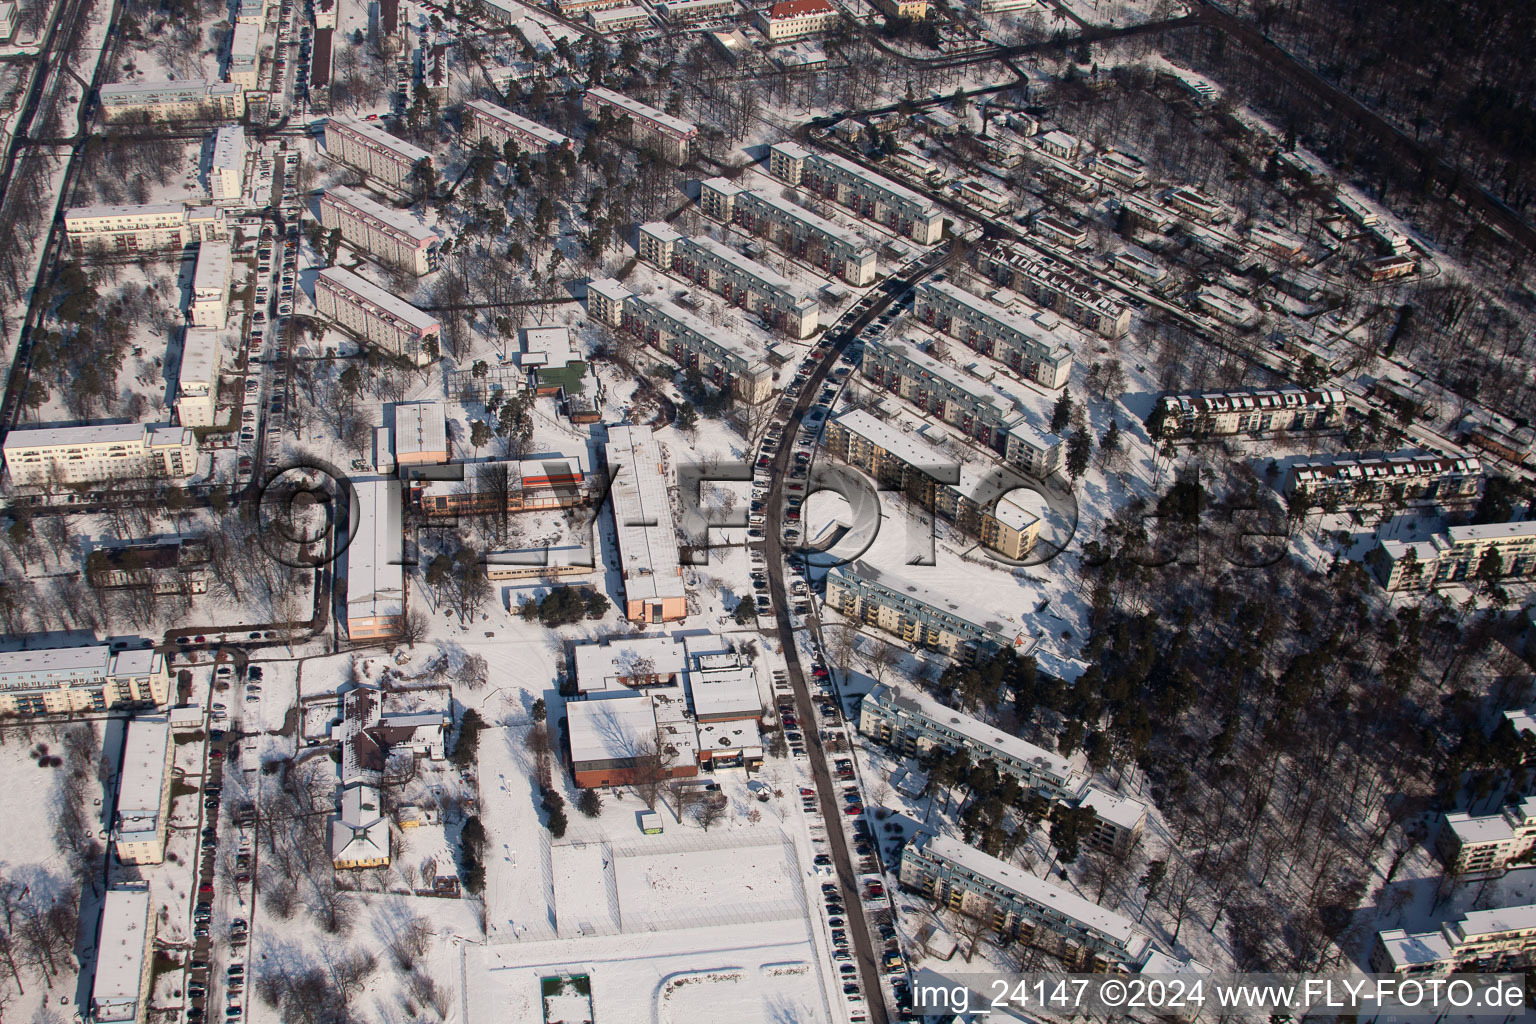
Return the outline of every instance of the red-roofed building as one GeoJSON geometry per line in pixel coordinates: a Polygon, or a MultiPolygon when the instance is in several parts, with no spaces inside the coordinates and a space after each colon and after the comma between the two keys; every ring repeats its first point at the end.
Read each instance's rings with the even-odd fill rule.
{"type": "Polygon", "coordinates": [[[834,7],[826,0],[782,0],[770,7],[766,13],[760,13],[758,17],[759,25],[770,41],[777,42],[801,38],[827,31],[838,23],[840,16],[834,7]]]}

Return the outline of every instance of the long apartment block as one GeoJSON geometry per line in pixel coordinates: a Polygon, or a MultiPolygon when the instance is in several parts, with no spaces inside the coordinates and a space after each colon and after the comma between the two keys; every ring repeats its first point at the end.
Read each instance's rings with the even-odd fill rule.
{"type": "Polygon", "coordinates": [[[1463,811],[1444,813],[1434,848],[1451,874],[1459,875],[1506,871],[1511,863],[1527,859],[1536,849],[1536,797],[1528,797],[1520,803],[1495,813],[1475,816],[1463,811]]]}
{"type": "Polygon", "coordinates": [[[662,221],[643,224],[639,230],[639,254],[641,259],[661,268],[673,271],[721,295],[732,305],[752,311],[774,327],[798,339],[806,338],[815,332],[819,322],[819,305],[811,289],[795,282],[708,236],[692,237],[680,234],[662,221]]]}
{"type": "Polygon", "coordinates": [[[325,150],[331,157],[359,169],[378,183],[399,191],[407,191],[412,170],[424,162],[431,163],[430,154],[368,122],[344,120],[332,117],[326,121],[324,131],[325,150]]]}
{"type": "Polygon", "coordinates": [[[418,364],[430,361],[439,343],[440,325],[437,320],[401,299],[344,268],[330,267],[321,270],[316,280],[315,303],[319,312],[356,336],[392,354],[412,360],[418,364]]]}
{"type": "Polygon", "coordinates": [[[699,202],[702,212],[716,220],[737,225],[753,235],[765,238],[780,249],[829,273],[836,274],[857,287],[872,284],[877,271],[875,251],[857,234],[766,190],[746,190],[720,176],[702,182],[699,202]]]}
{"type": "Polygon", "coordinates": [[[101,711],[116,707],[165,705],[169,697],[169,673],[163,656],[148,647],[119,651],[104,643],[80,647],[51,648],[0,652],[0,715],[65,714],[101,711]]]}
{"type": "Polygon", "coordinates": [[[838,155],[814,153],[795,143],[782,142],[770,147],[769,164],[772,173],[792,185],[804,187],[819,197],[835,202],[865,218],[885,226],[921,244],[934,244],[942,236],[943,218],[940,208],[929,198],[838,155]]]}
{"type": "Polygon", "coordinates": [[[1481,461],[1475,457],[1447,457],[1427,455],[1378,457],[1343,457],[1294,464],[1288,471],[1284,486],[1285,494],[1299,494],[1317,504],[1335,503],[1341,510],[1381,502],[1433,502],[1455,504],[1475,501],[1479,495],[1483,477],[1481,461]]]}
{"type": "Polygon", "coordinates": [[[605,110],[618,120],[628,122],[631,141],[637,146],[655,150],[665,159],[675,164],[684,164],[691,158],[692,146],[698,134],[698,127],[642,102],[605,88],[593,86],[587,90],[583,99],[583,109],[589,117],[598,118],[605,110]]]}
{"type": "Polygon", "coordinates": [[[1536,961],[1536,905],[1517,906],[1472,911],[1434,931],[1410,933],[1401,928],[1380,931],[1368,963],[1374,972],[1406,975],[1442,975],[1456,972],[1491,973],[1526,968],[1536,961]]]}
{"type": "Polygon", "coordinates": [[[1151,949],[1150,939],[1138,930],[1130,919],[1041,879],[1028,869],[999,860],[950,836],[921,834],[903,849],[899,876],[904,887],[915,890],[963,914],[983,917],[1002,936],[1049,951],[1062,959],[1069,970],[1101,972],[1133,967],[1141,962],[1151,949]]]}
{"type": "Polygon", "coordinates": [[[1377,547],[1367,554],[1365,561],[1383,587],[1390,591],[1423,591],[1461,584],[1491,573],[1501,579],[1521,580],[1536,577],[1536,522],[1506,522],[1448,527],[1425,540],[1411,541],[1388,539],[1379,541],[1377,547]]]}
{"type": "Polygon", "coordinates": [[[199,242],[228,239],[228,225],[223,210],[209,206],[192,207],[181,203],[140,205],[104,205],[68,208],[64,214],[66,237],[73,254],[102,253],[125,255],[184,247],[199,242]]]}
{"type": "Polygon", "coordinates": [[[943,594],[921,585],[918,581],[880,570],[860,560],[834,568],[826,577],[826,603],[845,617],[873,625],[916,645],[941,652],[957,660],[967,660],[975,656],[987,656],[1002,649],[1030,646],[1032,639],[1023,632],[1017,613],[972,600],[965,595],[943,594]]]}
{"type": "Polygon", "coordinates": [[[244,89],[240,84],[211,82],[203,79],[189,79],[178,81],[150,81],[108,84],[100,87],[99,94],[104,119],[118,122],[139,115],[152,121],[171,120],[236,120],[244,116],[246,107],[244,89]]]}
{"type": "Polygon", "coordinates": [[[998,360],[1019,376],[1054,390],[1065,387],[1069,380],[1073,363],[1073,351],[1037,321],[974,294],[949,282],[923,282],[917,290],[915,314],[922,322],[964,342],[968,347],[998,360]]]}
{"type": "Polygon", "coordinates": [[[133,423],[22,429],[7,432],[2,451],[14,486],[53,486],[126,480],[185,479],[196,473],[199,447],[192,429],[180,426],[133,423]]]}
{"type": "Polygon", "coordinates": [[[172,744],[170,723],[166,717],[141,715],[130,719],[126,725],[112,827],[112,841],[119,862],[127,864],[160,864],[164,860],[171,777],[172,744]]]}
{"type": "Polygon", "coordinates": [[[688,601],[661,451],[649,427],[642,426],[610,426],[604,451],[605,471],[611,483],[609,494],[625,596],[625,615],[631,622],[650,623],[686,618],[688,601]]]}
{"type": "Polygon", "coordinates": [[[1283,431],[1319,430],[1342,426],[1345,417],[1346,397],[1342,390],[1283,387],[1271,389],[1184,392],[1162,396],[1155,407],[1149,428],[1153,436],[1172,439],[1248,434],[1258,436],[1283,431]]]}
{"type": "Polygon", "coordinates": [[[1074,322],[1105,337],[1118,338],[1128,333],[1131,317],[1129,308],[1110,297],[1085,275],[1053,256],[1016,244],[1000,244],[978,254],[977,268],[997,283],[1012,290],[1074,322]]]}
{"type": "Polygon", "coordinates": [[[976,763],[985,761],[1049,801],[1087,809],[1094,813],[1094,825],[1087,842],[1105,852],[1123,852],[1144,832],[1148,808],[1137,800],[1121,797],[1092,785],[1072,761],[943,704],[913,687],[898,688],[878,683],[861,701],[859,724],[860,732],[907,755],[925,757],[935,751],[950,753],[963,750],[976,763]]]}
{"type": "Polygon", "coordinates": [[[917,408],[960,430],[964,435],[1001,455],[1005,462],[1040,478],[1059,470],[1063,461],[1062,439],[1038,427],[1011,399],[979,380],[935,358],[906,341],[888,336],[867,343],[861,369],[863,377],[878,388],[889,389],[917,408]]]}
{"type": "Polygon", "coordinates": [[[752,405],[767,399],[773,390],[772,371],[745,338],[706,323],[695,314],[662,297],[634,295],[613,279],[599,279],[588,284],[588,318],[628,331],[653,348],[666,353],[683,366],[697,368],[708,379],[752,405]]]}
{"type": "Polygon", "coordinates": [[[826,425],[824,441],[829,451],[836,457],[870,474],[883,488],[894,489],[982,540],[983,545],[1015,560],[1026,557],[1037,542],[1041,525],[1039,517],[1008,499],[1007,492],[1024,484],[998,468],[992,473],[978,472],[973,466],[950,459],[920,439],[879,420],[863,409],[841,414],[826,425]]]}
{"type": "Polygon", "coordinates": [[[570,137],[490,102],[476,99],[468,102],[464,105],[466,134],[476,143],[489,139],[498,154],[509,140],[522,152],[541,154],[551,149],[571,149],[574,144],[570,137]]]}
{"type": "Polygon", "coordinates": [[[339,229],[346,244],[385,263],[406,269],[419,276],[437,270],[440,240],[438,235],[408,215],[378,202],[357,190],[344,186],[337,186],[323,192],[318,203],[321,222],[329,230],[339,229]]]}

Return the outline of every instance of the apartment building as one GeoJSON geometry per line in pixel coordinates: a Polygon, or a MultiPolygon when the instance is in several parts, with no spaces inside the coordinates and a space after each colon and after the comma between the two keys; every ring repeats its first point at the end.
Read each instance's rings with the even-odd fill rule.
{"type": "Polygon", "coordinates": [[[431,163],[431,156],[426,151],[392,135],[370,122],[345,120],[333,117],[326,121],[324,131],[325,150],[333,158],[359,169],[376,182],[397,191],[411,191],[411,174],[419,165],[431,163]]]}
{"type": "Polygon", "coordinates": [[[192,326],[198,328],[223,329],[227,322],[230,290],[231,248],[227,241],[212,241],[199,244],[195,266],[189,315],[192,326]]]}
{"type": "Polygon", "coordinates": [[[93,1024],[143,1024],[148,1018],[151,991],[153,955],[152,950],[156,918],[151,912],[151,895],[146,881],[109,888],[102,901],[90,998],[89,1019],[93,1024]]]}
{"type": "Polygon", "coordinates": [[[943,227],[943,215],[936,203],[916,192],[843,157],[832,154],[813,153],[793,142],[779,142],[769,149],[769,165],[772,173],[792,185],[802,187],[819,197],[836,203],[867,219],[880,223],[921,244],[931,244],[940,240],[943,227]]]}
{"type": "Polygon", "coordinates": [[[960,662],[1004,648],[1029,646],[1031,639],[1022,632],[1016,612],[993,608],[963,595],[943,594],[860,561],[835,567],[827,576],[826,604],[846,617],[879,628],[923,648],[937,650],[960,662]]]}
{"type": "Polygon", "coordinates": [[[245,130],[241,125],[220,127],[215,133],[209,173],[209,184],[212,201],[215,206],[222,207],[240,205],[244,198],[244,180],[247,151],[245,130]]]}
{"type": "Polygon", "coordinates": [[[127,722],[112,828],[113,847],[120,863],[136,865],[160,864],[164,859],[171,777],[170,767],[174,748],[169,720],[162,716],[138,716],[127,722]]]}
{"type": "Polygon", "coordinates": [[[667,471],[659,447],[648,427],[612,426],[604,450],[606,475],[611,483],[609,494],[614,519],[626,607],[625,616],[632,622],[651,623],[685,618],[689,611],[667,482],[667,471]]]}
{"type": "Polygon", "coordinates": [[[1172,209],[1186,216],[1205,224],[1219,223],[1227,219],[1227,211],[1221,203],[1188,186],[1181,186],[1169,190],[1165,195],[1165,202],[1172,209]]]}
{"type": "Polygon", "coordinates": [[[432,361],[439,349],[440,325],[437,320],[401,299],[344,268],[330,267],[321,270],[316,280],[315,303],[318,311],[357,337],[392,354],[405,357],[420,365],[432,361]]]}
{"type": "Polygon", "coordinates": [[[1019,245],[1004,243],[982,252],[977,257],[977,268],[997,283],[1025,296],[1029,300],[1052,310],[1069,320],[1110,338],[1123,337],[1129,330],[1131,316],[1129,308],[1111,298],[1069,265],[1055,257],[1019,245]]]}
{"type": "Polygon", "coordinates": [[[1101,189],[1099,180],[1062,162],[1046,160],[1042,161],[1036,172],[1041,180],[1051,191],[1064,193],[1078,199],[1090,199],[1098,195],[1101,189]]]}
{"type": "Polygon", "coordinates": [[[693,313],[663,297],[634,295],[610,278],[588,283],[588,318],[627,330],[655,349],[668,354],[682,366],[696,368],[721,389],[728,390],[751,405],[764,401],[773,393],[773,374],[752,343],[739,335],[708,324],[693,313]]]}
{"type": "Polygon", "coordinates": [[[584,95],[583,108],[590,118],[598,118],[605,110],[618,121],[628,121],[631,141],[638,147],[654,149],[665,159],[674,164],[685,164],[691,159],[691,149],[698,132],[697,126],[670,115],[649,105],[608,89],[594,86],[588,89],[584,95]]]}
{"type": "Polygon", "coordinates": [[[467,102],[464,107],[466,133],[475,144],[489,139],[498,154],[502,153],[507,142],[512,142],[519,151],[532,154],[542,154],[552,149],[571,149],[574,144],[572,138],[490,102],[478,99],[467,102]]]}
{"type": "Polygon", "coordinates": [[[1081,147],[1081,142],[1074,136],[1061,130],[1053,130],[1042,134],[1037,137],[1037,144],[1042,150],[1059,159],[1070,161],[1076,159],[1081,147]]]}
{"type": "Polygon", "coordinates": [[[207,541],[203,538],[186,537],[168,541],[135,542],[98,546],[88,553],[85,565],[87,578],[94,589],[149,589],[158,594],[197,594],[206,592],[210,557],[207,541]]]}
{"type": "Polygon", "coordinates": [[[197,473],[199,445],[190,427],[133,423],[23,429],[14,429],[7,433],[3,447],[4,460],[14,486],[52,487],[120,480],[147,481],[162,479],[183,480],[197,473]]]}
{"type": "Polygon", "coordinates": [[[463,480],[424,480],[414,496],[423,513],[429,517],[491,514],[502,508],[510,512],[537,511],[581,506],[587,503],[590,479],[585,467],[585,454],[552,454],[520,460],[501,461],[464,465],[463,480]]]}
{"type": "Polygon", "coordinates": [[[807,338],[816,331],[819,321],[819,305],[811,289],[793,281],[712,238],[705,236],[692,237],[680,234],[662,221],[642,224],[639,230],[639,254],[641,259],[663,269],[671,270],[723,296],[731,305],[752,311],[773,327],[799,339],[807,338]]]}
{"type": "Polygon", "coordinates": [[[244,24],[259,27],[265,24],[271,0],[235,0],[236,24],[244,24]]]}
{"type": "Polygon", "coordinates": [[[898,18],[910,21],[921,21],[927,18],[929,10],[929,0],[874,0],[875,6],[888,18],[898,18]]]}
{"type": "Polygon", "coordinates": [[[124,706],[162,706],[169,700],[169,674],[163,656],[149,648],[118,651],[105,643],[81,647],[53,648],[0,652],[0,714],[23,715],[97,712],[124,706]]]}
{"type": "Polygon", "coordinates": [[[554,0],[554,5],[560,14],[568,17],[579,18],[583,15],[592,11],[607,9],[624,5],[624,0],[554,0]]]}
{"type": "Polygon", "coordinates": [[[1011,196],[990,187],[979,181],[972,179],[967,179],[957,183],[953,186],[958,193],[962,201],[972,209],[979,209],[990,214],[999,215],[1009,213],[1013,207],[1013,200],[1011,196]]]}
{"type": "Polygon", "coordinates": [[[850,284],[861,287],[872,284],[877,271],[875,251],[857,234],[765,190],[746,190],[722,177],[702,181],[699,204],[703,213],[717,220],[738,225],[752,235],[765,238],[780,249],[825,271],[840,276],[850,284]]]}
{"type": "Polygon", "coordinates": [[[972,349],[994,358],[1020,376],[1053,390],[1059,390],[1068,384],[1073,363],[1072,351],[1036,320],[976,295],[947,281],[929,282],[919,284],[913,312],[921,322],[960,340],[972,349]]]}
{"type": "Polygon", "coordinates": [[[352,535],[345,549],[346,573],[347,636],[352,640],[388,638],[399,633],[405,616],[404,559],[400,481],[391,477],[353,481],[354,493],[352,535]]]}
{"type": "Polygon", "coordinates": [[[1088,240],[1087,230],[1083,226],[1043,213],[1035,216],[1031,222],[1031,230],[1059,246],[1070,248],[1080,248],[1086,245],[1088,240]]]}
{"type": "Polygon", "coordinates": [[[899,876],[904,887],[919,892],[957,912],[986,919],[1001,936],[1044,949],[1062,959],[1069,970],[1102,972],[1131,967],[1147,955],[1151,941],[1137,930],[1130,919],[1043,880],[1025,868],[999,860],[952,837],[922,833],[904,847],[899,876]]]}
{"type": "Polygon", "coordinates": [[[378,202],[360,191],[344,186],[335,186],[322,193],[318,203],[321,222],[329,230],[340,230],[344,241],[350,246],[387,264],[404,268],[419,276],[437,270],[441,240],[437,234],[418,222],[414,217],[378,202]]]}
{"type": "Polygon", "coordinates": [[[1536,849],[1536,797],[1528,797],[1519,804],[1510,806],[1496,813],[1474,816],[1464,812],[1444,813],[1434,848],[1451,874],[1462,875],[1506,871],[1512,862],[1527,860],[1536,849]]]}
{"type": "Polygon", "coordinates": [[[908,341],[889,336],[867,342],[861,369],[863,377],[878,388],[888,389],[927,414],[955,427],[965,436],[1002,455],[1005,462],[1040,478],[1051,474],[1062,466],[1063,446],[1060,438],[1039,428],[1012,400],[983,382],[927,354],[908,341]]]}
{"type": "Polygon", "coordinates": [[[231,36],[230,58],[227,70],[227,80],[247,91],[254,90],[258,84],[260,61],[260,27],[253,24],[237,24],[231,36]]]}
{"type": "Polygon", "coordinates": [[[1449,527],[1423,541],[1381,540],[1364,560],[1383,587],[1390,591],[1424,591],[1486,577],[1515,580],[1536,577],[1536,522],[1507,522],[1449,527]]]}
{"type": "Polygon", "coordinates": [[[225,240],[229,236],[224,210],[213,207],[191,207],[182,203],[139,205],[106,205],[69,208],[63,214],[66,236],[72,252],[77,257],[90,253],[125,255],[185,247],[196,242],[225,240]]]}
{"type": "Polygon", "coordinates": [[[688,24],[731,17],[739,13],[740,9],[735,0],[669,0],[658,5],[667,21],[679,24],[688,24]]]}
{"type": "Polygon", "coordinates": [[[1380,930],[1370,958],[1370,967],[1374,972],[1407,975],[1442,975],[1460,972],[1489,973],[1521,970],[1536,962],[1536,904],[1484,910],[1474,910],[1437,930],[1411,934],[1402,929],[1380,930]]]}
{"type": "Polygon", "coordinates": [[[632,5],[627,5],[601,10],[590,11],[586,18],[595,31],[604,34],[632,31],[650,24],[650,16],[645,8],[632,5]]]}
{"type": "Polygon", "coordinates": [[[916,438],[875,418],[863,409],[841,414],[826,425],[824,442],[832,455],[870,474],[884,488],[901,490],[907,497],[981,539],[983,545],[1013,559],[1021,559],[1034,548],[1041,526],[1038,516],[1007,500],[1004,494],[1024,484],[1023,480],[1011,480],[1003,471],[980,473],[971,465],[956,461],[916,438]]]}
{"type": "Polygon", "coordinates": [[[184,427],[211,427],[215,423],[222,358],[222,345],[218,331],[193,327],[185,330],[178,373],[175,405],[178,421],[184,427]]]}
{"type": "Polygon", "coordinates": [[[1148,178],[1144,162],[1139,157],[1127,152],[1110,149],[1100,153],[1095,160],[1094,169],[1106,178],[1125,188],[1138,188],[1146,184],[1148,178]]]}
{"type": "Polygon", "coordinates": [[[1346,406],[1345,392],[1337,389],[1316,390],[1291,387],[1283,388],[1188,392],[1165,395],[1159,399],[1148,428],[1153,437],[1176,439],[1244,434],[1256,436],[1283,431],[1321,430],[1343,426],[1346,406]]]}
{"type": "Polygon", "coordinates": [[[841,20],[837,11],[828,0],[780,0],[758,14],[757,23],[770,42],[783,42],[823,33],[835,27],[841,20]]]}
{"type": "Polygon", "coordinates": [[[200,79],[174,81],[144,81],[103,85],[98,92],[103,116],[108,122],[120,122],[136,118],[151,121],[190,121],[239,120],[245,116],[245,91],[239,83],[218,83],[200,79]]]}
{"type": "Polygon", "coordinates": [[[1314,505],[1328,506],[1347,511],[1367,504],[1429,502],[1450,505],[1477,501],[1483,478],[1481,461],[1475,457],[1446,457],[1430,455],[1408,455],[1381,457],[1340,457],[1294,464],[1287,473],[1283,488],[1285,495],[1301,495],[1314,505]]]}

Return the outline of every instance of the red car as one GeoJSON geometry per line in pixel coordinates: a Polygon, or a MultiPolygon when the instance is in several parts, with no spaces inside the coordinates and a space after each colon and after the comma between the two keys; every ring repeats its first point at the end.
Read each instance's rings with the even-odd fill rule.
{"type": "Polygon", "coordinates": [[[847,806],[844,812],[849,815],[857,815],[862,813],[864,809],[862,805],[855,804],[847,806]]]}
{"type": "Polygon", "coordinates": [[[216,749],[209,754],[210,758],[214,760],[222,760],[225,756],[223,751],[216,749]]]}
{"type": "Polygon", "coordinates": [[[214,890],[212,883],[204,882],[199,885],[198,890],[199,894],[211,894],[214,890]]]}
{"type": "Polygon", "coordinates": [[[816,796],[814,789],[806,787],[800,787],[799,790],[800,795],[805,796],[816,796]]]}

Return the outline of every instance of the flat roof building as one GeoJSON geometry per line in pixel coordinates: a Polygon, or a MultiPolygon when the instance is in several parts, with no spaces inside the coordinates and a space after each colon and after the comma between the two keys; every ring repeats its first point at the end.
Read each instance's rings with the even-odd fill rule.
{"type": "Polygon", "coordinates": [[[239,205],[244,201],[244,176],[247,151],[245,129],[239,125],[220,127],[215,133],[209,173],[210,194],[213,204],[220,207],[239,205]]]}
{"type": "Polygon", "coordinates": [[[1128,334],[1131,316],[1129,308],[1108,296],[1079,272],[1058,258],[1014,243],[1002,243],[977,255],[977,268],[997,283],[1105,337],[1116,338],[1128,334]]]}
{"type": "Polygon", "coordinates": [[[231,36],[230,59],[226,76],[229,82],[238,85],[244,90],[254,90],[258,84],[260,61],[260,26],[246,23],[238,23],[231,36]]]}
{"type": "Polygon", "coordinates": [[[932,244],[940,239],[943,227],[942,211],[931,199],[839,155],[814,153],[793,142],[780,142],[770,148],[769,161],[771,172],[792,185],[804,187],[819,197],[836,203],[922,244],[932,244]]]}
{"type": "Polygon", "coordinates": [[[387,264],[405,269],[419,276],[437,270],[441,238],[410,215],[379,203],[360,191],[344,186],[335,186],[322,193],[317,204],[322,224],[329,230],[341,230],[343,242],[387,264]]]}
{"type": "Polygon", "coordinates": [[[650,16],[644,7],[626,5],[606,9],[588,11],[587,18],[589,23],[596,32],[607,34],[630,31],[650,24],[650,16]]]}
{"type": "Polygon", "coordinates": [[[321,270],[316,279],[315,302],[317,310],[357,337],[379,347],[392,354],[402,356],[420,365],[430,362],[438,353],[441,327],[437,320],[401,299],[344,268],[330,267],[321,270]]]}
{"type": "Polygon", "coordinates": [[[598,642],[574,644],[572,648],[576,691],[581,696],[591,699],[628,696],[637,691],[677,688],[680,693],[688,664],[687,649],[682,640],[665,635],[612,638],[598,642]]]}
{"type": "Polygon", "coordinates": [[[551,149],[572,149],[573,141],[567,136],[493,103],[478,99],[467,102],[464,107],[466,134],[476,143],[489,139],[499,156],[507,142],[513,142],[519,151],[540,155],[551,149]]]}
{"type": "Polygon", "coordinates": [[[403,562],[404,557],[400,481],[391,478],[355,481],[354,530],[346,549],[347,635],[352,640],[387,638],[398,634],[403,624],[405,609],[403,562]]]}
{"type": "Polygon", "coordinates": [[[199,242],[195,267],[189,316],[193,327],[219,330],[227,325],[232,249],[227,241],[199,242]]]}
{"type": "Polygon", "coordinates": [[[1536,522],[1506,522],[1475,525],[1451,526],[1422,541],[1381,540],[1366,557],[1366,563],[1383,587],[1390,591],[1423,591],[1461,584],[1480,578],[1520,580],[1536,577],[1536,522]]]}
{"type": "MultiPolygon", "coordinates": [[[[628,120],[631,141],[639,147],[655,149],[665,159],[676,164],[686,163],[691,157],[692,144],[698,133],[698,126],[667,114],[649,105],[608,89],[595,86],[586,91],[582,107],[589,117],[597,118],[605,111],[618,120],[628,120]]],[[[606,2],[604,6],[618,6],[606,2]]]]}
{"type": "Polygon", "coordinates": [[[325,150],[333,158],[359,169],[382,185],[398,191],[410,191],[413,185],[411,178],[416,167],[423,164],[431,165],[431,154],[395,136],[370,122],[345,120],[333,117],[326,121],[324,130],[325,150]]]}
{"type": "Polygon", "coordinates": [[[133,423],[22,429],[7,432],[2,451],[14,486],[67,486],[72,484],[124,480],[143,482],[159,479],[183,480],[197,473],[200,447],[190,427],[133,423]]]}
{"type": "Polygon", "coordinates": [[[170,767],[174,746],[171,742],[171,728],[167,718],[139,716],[127,722],[112,828],[114,850],[120,863],[139,865],[160,864],[164,859],[171,776],[170,767]]]}
{"type": "Polygon", "coordinates": [[[402,466],[443,464],[449,461],[449,444],[447,436],[445,403],[439,401],[395,403],[394,452],[396,464],[402,466]]]}
{"type": "Polygon", "coordinates": [[[835,567],[826,575],[826,603],[848,619],[877,627],[918,646],[941,652],[960,662],[1008,648],[1027,650],[1035,640],[1023,631],[1017,611],[1000,610],[963,595],[937,592],[912,580],[878,569],[861,560],[835,567]]]}
{"type": "Polygon", "coordinates": [[[920,321],[964,342],[968,347],[994,358],[1023,378],[1054,390],[1066,387],[1074,360],[1072,350],[1037,320],[992,302],[946,281],[928,281],[919,284],[914,312],[920,321]]]}
{"type": "Polygon", "coordinates": [[[115,651],[107,644],[99,644],[80,647],[44,648],[0,652],[0,714],[65,714],[102,711],[121,706],[161,706],[169,700],[169,675],[163,655],[148,648],[115,651]]]}
{"type": "Polygon", "coordinates": [[[639,231],[639,254],[641,259],[663,269],[672,270],[726,298],[730,304],[754,312],[771,325],[798,339],[809,337],[818,327],[820,306],[809,287],[793,281],[712,238],[705,236],[692,237],[680,234],[663,221],[641,224],[639,231]]]}
{"type": "Polygon", "coordinates": [[[698,738],[696,725],[689,719],[683,694],[664,692],[636,693],[613,699],[568,702],[565,707],[574,783],[584,788],[627,785],[653,777],[659,779],[686,778],[698,775],[698,738]]]}
{"type": "Polygon", "coordinates": [[[218,332],[210,329],[191,327],[184,332],[178,376],[175,405],[179,422],[186,427],[211,427],[215,423],[222,358],[222,344],[218,332]]]}
{"type": "Polygon", "coordinates": [[[1526,968],[1536,959],[1536,904],[1472,911],[1434,931],[1411,934],[1400,928],[1380,931],[1369,962],[1372,971],[1405,975],[1442,975],[1457,972],[1491,973],[1526,968]]]}
{"type": "Polygon", "coordinates": [[[415,493],[422,512],[429,517],[468,515],[489,515],[498,511],[498,504],[511,513],[577,507],[588,503],[590,481],[583,452],[570,455],[552,453],[518,460],[465,463],[462,480],[423,480],[415,493]]]}
{"type": "Polygon", "coordinates": [[[688,24],[728,17],[739,13],[740,9],[735,0],[667,0],[658,5],[665,19],[676,24],[688,24]]]}
{"type": "Polygon", "coordinates": [[[147,1020],[151,978],[151,947],[154,936],[155,919],[151,914],[151,898],[147,883],[139,883],[133,887],[126,886],[108,889],[102,901],[95,967],[90,998],[90,1020],[95,1024],[142,1024],[147,1020]]]}
{"type": "Polygon", "coordinates": [[[825,271],[842,277],[852,285],[865,286],[873,282],[877,270],[875,252],[858,234],[766,190],[746,190],[721,176],[703,181],[699,201],[702,212],[716,220],[737,225],[752,235],[765,238],[780,249],[825,271]]]}
{"type": "Polygon", "coordinates": [[[223,240],[228,237],[228,229],[223,210],[212,207],[191,207],[184,203],[138,205],[111,205],[69,208],[63,213],[67,240],[73,254],[77,256],[93,253],[124,255],[183,247],[197,242],[223,240]]]}
{"type": "Polygon", "coordinates": [[[141,114],[152,121],[197,121],[238,120],[245,115],[245,91],[239,83],[218,83],[200,79],[154,80],[103,85],[99,91],[102,113],[106,121],[121,121],[141,114]]]}
{"type": "Polygon", "coordinates": [[[673,511],[668,496],[665,467],[659,446],[648,427],[610,426],[604,451],[626,603],[625,616],[632,621],[649,623],[685,618],[688,612],[673,511]]]}

